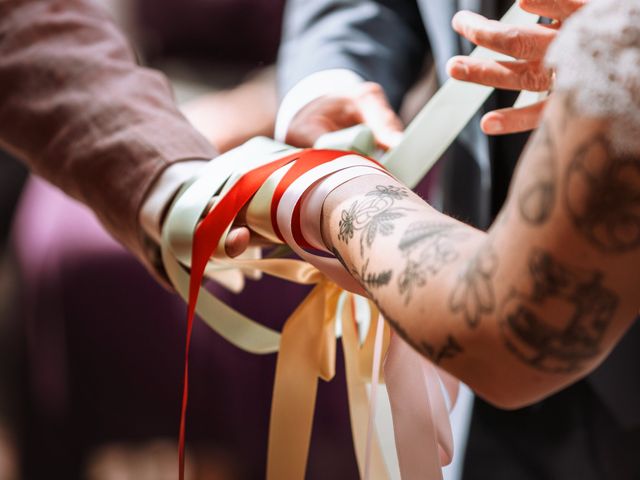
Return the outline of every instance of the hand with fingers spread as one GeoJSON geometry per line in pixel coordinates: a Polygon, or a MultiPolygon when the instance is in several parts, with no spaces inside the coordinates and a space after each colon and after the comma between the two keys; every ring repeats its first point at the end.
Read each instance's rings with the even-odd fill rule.
{"type": "Polygon", "coordinates": [[[402,136],[403,124],[391,107],[382,88],[379,84],[371,82],[363,82],[349,92],[342,95],[325,95],[311,102],[299,111],[292,120],[286,135],[286,143],[300,147],[311,147],[318,138],[324,134],[339,130],[363,123],[370,127],[374,135],[378,147],[386,150],[397,144],[402,136]]]}
{"type": "MultiPolygon", "coordinates": [[[[555,20],[551,25],[520,26],[503,24],[468,11],[461,11],[451,20],[454,30],[475,44],[514,57],[513,61],[480,60],[467,56],[457,56],[450,59],[447,68],[449,74],[456,79],[508,90],[525,90],[541,92],[551,89],[553,85],[553,72],[545,66],[544,59],[547,49],[556,36],[558,29],[564,20],[585,4],[589,0],[520,0],[520,5],[524,10],[555,20]]],[[[487,113],[482,119],[481,126],[485,133],[495,135],[527,131],[536,127],[545,104],[546,100],[521,108],[506,108],[487,113]]]]}

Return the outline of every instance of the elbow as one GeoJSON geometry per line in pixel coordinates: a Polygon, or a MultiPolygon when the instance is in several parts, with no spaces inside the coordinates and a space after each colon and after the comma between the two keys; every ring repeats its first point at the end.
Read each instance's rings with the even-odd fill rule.
{"type": "Polygon", "coordinates": [[[481,394],[478,395],[491,405],[502,410],[517,410],[531,405],[544,398],[546,395],[530,396],[526,396],[519,394],[500,392],[501,393],[481,394]]]}
{"type": "Polygon", "coordinates": [[[555,394],[576,382],[593,370],[596,364],[591,364],[573,372],[564,374],[554,374],[543,372],[531,371],[519,368],[502,368],[497,371],[486,369],[491,373],[481,378],[474,386],[472,381],[467,382],[477,395],[496,408],[507,410],[513,410],[527,407],[555,394]]]}
{"type": "Polygon", "coordinates": [[[487,386],[476,386],[477,388],[472,387],[477,395],[488,403],[497,408],[504,410],[514,410],[530,406],[550,396],[573,382],[566,380],[562,382],[552,381],[535,376],[531,376],[527,378],[509,379],[493,383],[487,386]]]}

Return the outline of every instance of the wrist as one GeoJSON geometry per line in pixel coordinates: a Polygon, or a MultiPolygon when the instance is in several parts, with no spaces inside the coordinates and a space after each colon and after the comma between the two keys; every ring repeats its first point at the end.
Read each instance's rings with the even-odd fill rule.
{"type": "Polygon", "coordinates": [[[161,236],[162,224],[167,211],[176,194],[182,185],[191,178],[206,164],[207,160],[203,159],[193,159],[179,162],[172,164],[166,168],[153,184],[149,190],[144,200],[138,217],[141,228],[145,235],[158,245],[161,243],[161,236]]]}
{"type": "Polygon", "coordinates": [[[292,120],[302,109],[313,101],[325,95],[347,91],[364,82],[363,78],[352,70],[340,68],[316,72],[304,78],[290,89],[283,98],[277,113],[274,138],[279,141],[284,142],[292,120]]]}
{"type": "Polygon", "coordinates": [[[369,191],[372,185],[380,182],[386,183],[390,180],[390,175],[379,173],[371,173],[348,180],[329,192],[326,196],[322,207],[320,225],[320,233],[324,244],[329,251],[333,252],[337,249],[336,241],[340,231],[343,212],[348,212],[351,206],[356,202],[363,197],[363,192],[369,191]]]}

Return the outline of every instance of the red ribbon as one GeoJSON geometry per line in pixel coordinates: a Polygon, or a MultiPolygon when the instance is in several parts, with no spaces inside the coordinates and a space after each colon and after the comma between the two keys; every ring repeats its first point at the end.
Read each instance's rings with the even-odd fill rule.
{"type": "Polygon", "coordinates": [[[196,228],[193,241],[187,316],[187,324],[183,390],[179,436],[179,479],[184,480],[185,468],[185,447],[186,415],[188,400],[189,378],[189,354],[195,311],[200,287],[208,260],[214,252],[226,229],[269,177],[277,170],[294,161],[301,160],[292,167],[279,184],[272,205],[271,215],[274,229],[279,233],[275,219],[275,211],[277,211],[277,203],[288,186],[302,174],[320,164],[325,163],[346,154],[342,151],[324,150],[303,150],[261,166],[243,175],[238,181],[204,218],[196,228]]]}

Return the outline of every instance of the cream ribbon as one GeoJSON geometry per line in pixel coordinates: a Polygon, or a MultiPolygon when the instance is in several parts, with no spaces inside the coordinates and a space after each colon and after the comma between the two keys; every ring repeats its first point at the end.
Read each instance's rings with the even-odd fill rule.
{"type": "MultiPolygon", "coordinates": [[[[176,289],[185,298],[188,291],[188,268],[191,256],[191,243],[195,227],[211,201],[212,193],[223,187],[239,164],[247,165],[248,169],[296,150],[267,138],[257,138],[209,162],[192,185],[184,188],[172,206],[163,228],[162,256],[168,275],[176,289]]],[[[410,186],[416,186],[481,106],[491,92],[492,88],[450,79],[445,83],[408,127],[403,140],[398,146],[382,158],[385,165],[398,179],[410,186]]],[[[202,288],[196,311],[206,323],[234,345],[254,353],[272,353],[278,350],[279,334],[249,319],[226,305],[202,288]]],[[[213,271],[238,268],[271,268],[273,263],[264,265],[250,260],[210,262],[206,274],[213,271]]],[[[332,139],[345,147],[351,139],[364,148],[370,148],[372,141],[358,127],[336,135],[332,139]]],[[[534,24],[539,18],[520,9],[516,3],[500,21],[515,24],[534,24]]],[[[284,261],[275,271],[286,271],[286,277],[304,278],[310,275],[307,268],[284,261]]],[[[478,46],[471,55],[478,58],[511,58],[478,46]]],[[[331,137],[321,140],[322,147],[331,147],[331,137]]]]}
{"type": "MultiPolygon", "coordinates": [[[[402,141],[382,158],[382,163],[403,183],[414,188],[433,166],[477,112],[493,91],[492,87],[449,79],[435,94],[406,129],[402,141]]],[[[527,25],[536,23],[539,17],[521,9],[516,2],[500,20],[504,23],[518,25],[527,25]]],[[[513,60],[512,57],[478,46],[470,55],[475,58],[497,60],[513,60]]],[[[538,96],[523,91],[516,102],[520,107],[538,100],[538,96]]]]}
{"type": "MultiPolygon", "coordinates": [[[[240,268],[247,273],[258,270],[302,284],[317,284],[314,290],[286,323],[282,335],[239,313],[201,287],[196,311],[208,325],[233,344],[250,352],[264,354],[280,350],[274,392],[268,470],[268,479],[303,479],[311,424],[303,423],[312,417],[318,378],[330,379],[335,372],[335,318],[340,289],[327,281],[318,270],[304,262],[285,259],[261,259],[226,260],[222,257],[209,262],[206,273],[211,277],[215,272],[240,268]],[[295,415],[304,421],[293,422],[295,415]],[[290,405],[300,406],[291,410],[290,405]]],[[[391,402],[402,478],[441,478],[440,463],[452,455],[451,432],[436,421],[448,415],[443,395],[428,395],[428,410],[423,403],[414,405],[402,403],[404,398],[424,402],[424,392],[440,392],[444,384],[451,402],[455,401],[455,381],[444,372],[438,371],[394,335],[390,345],[384,369],[391,402]],[[425,441],[430,442],[434,452],[440,450],[440,460],[425,457],[425,441]]],[[[168,275],[178,292],[186,299],[188,295],[191,244],[195,228],[216,194],[223,195],[239,175],[257,166],[295,151],[289,147],[267,139],[258,138],[210,162],[196,179],[181,191],[171,208],[163,229],[162,257],[168,275]],[[239,163],[245,169],[238,173],[239,163]]],[[[405,184],[415,187],[477,111],[492,91],[489,87],[449,80],[436,94],[406,130],[404,141],[382,158],[386,167],[405,184]]],[[[342,307],[342,340],[344,347],[354,444],[361,474],[378,479],[388,478],[378,443],[371,434],[372,426],[365,380],[356,364],[368,371],[367,377],[376,379],[374,355],[375,329],[371,329],[363,346],[359,349],[352,309],[342,307]]],[[[506,23],[533,24],[538,19],[514,5],[501,20],[506,23]]],[[[478,47],[471,55],[478,58],[510,58],[478,47]]],[[[358,131],[357,143],[372,143],[358,131]]],[[[389,337],[386,325],[383,330],[389,337]]]]}

